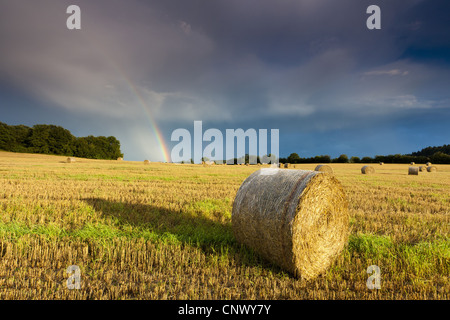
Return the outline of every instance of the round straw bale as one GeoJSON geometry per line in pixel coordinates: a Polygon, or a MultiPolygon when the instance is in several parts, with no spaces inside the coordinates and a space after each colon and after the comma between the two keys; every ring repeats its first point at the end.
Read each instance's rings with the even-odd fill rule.
{"type": "Polygon", "coordinates": [[[381,162],[378,164],[383,165],[384,165],[384,162],[381,162]]]}
{"type": "Polygon", "coordinates": [[[117,161],[123,161],[123,159],[124,158],[121,157],[117,158],[117,161]]]}
{"type": "Polygon", "coordinates": [[[284,166],[284,168],[289,168],[289,163],[285,163],[284,166]]]}
{"type": "Polygon", "coordinates": [[[428,166],[427,169],[428,172],[436,172],[437,170],[438,169],[434,166],[428,166]]]}
{"type": "Polygon", "coordinates": [[[426,165],[427,166],[431,166],[433,164],[431,162],[427,162],[426,165]]]}
{"type": "Polygon", "coordinates": [[[284,164],[283,163],[279,163],[279,167],[280,169],[284,168],[284,164]]]}
{"type": "Polygon", "coordinates": [[[333,169],[330,166],[326,165],[317,165],[315,169],[315,171],[324,172],[333,173],[333,169]]]}
{"type": "Polygon", "coordinates": [[[410,166],[408,172],[409,175],[418,175],[419,171],[419,168],[418,167],[414,167],[410,166]]]}
{"type": "Polygon", "coordinates": [[[415,165],[415,162],[412,162],[409,164],[414,165],[415,165]]]}
{"type": "Polygon", "coordinates": [[[427,167],[425,166],[419,166],[419,170],[420,172],[424,172],[427,171],[427,167]]]}
{"type": "Polygon", "coordinates": [[[306,170],[292,170],[263,169],[255,172],[244,181],[238,191],[233,204],[232,215],[232,228],[237,241],[246,245],[268,260],[300,278],[311,279],[325,271],[344,247],[348,239],[349,229],[348,203],[344,189],[336,178],[332,174],[306,170]],[[265,170],[273,174],[263,174],[265,170]]]}
{"type": "Polygon", "coordinates": [[[371,166],[365,165],[367,166],[363,166],[361,169],[362,174],[373,174],[375,173],[375,169],[371,166]]]}
{"type": "Polygon", "coordinates": [[[144,160],[144,164],[148,165],[149,163],[150,165],[150,161],[148,160],[144,160]]]}
{"type": "Polygon", "coordinates": [[[67,160],[67,163],[72,163],[76,162],[76,159],[72,157],[68,157],[70,158],[67,158],[66,162],[67,160]]]}

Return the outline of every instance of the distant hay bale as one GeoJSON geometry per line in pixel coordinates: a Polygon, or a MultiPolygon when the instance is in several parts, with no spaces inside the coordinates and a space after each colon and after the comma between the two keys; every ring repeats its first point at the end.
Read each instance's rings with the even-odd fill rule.
{"type": "Polygon", "coordinates": [[[427,171],[427,167],[425,166],[419,166],[419,170],[420,172],[424,172],[427,171]]]}
{"type": "Polygon", "coordinates": [[[144,160],[144,164],[148,165],[149,163],[150,165],[150,161],[148,160],[144,160]]]}
{"type": "Polygon", "coordinates": [[[411,166],[415,165],[415,162],[411,162],[410,165],[413,165],[411,166]]]}
{"type": "Polygon", "coordinates": [[[361,169],[362,174],[373,174],[375,173],[375,169],[371,166],[365,165],[367,166],[363,166],[361,169]]]}
{"type": "Polygon", "coordinates": [[[284,168],[289,168],[289,163],[285,163],[284,166],[284,168]]]}
{"type": "Polygon", "coordinates": [[[426,165],[427,166],[431,166],[433,164],[431,162],[427,162],[426,165]]]}
{"type": "Polygon", "coordinates": [[[123,159],[124,158],[121,157],[117,158],[117,161],[123,161],[123,159]]]}
{"type": "Polygon", "coordinates": [[[311,279],[325,271],[344,247],[348,238],[349,226],[348,202],[344,189],[336,178],[332,174],[306,170],[293,170],[261,169],[249,176],[241,185],[234,200],[232,212],[232,228],[237,241],[253,249],[263,257],[295,275],[300,278],[311,279]],[[263,174],[264,170],[274,170],[272,174],[263,174]]]}
{"type": "Polygon", "coordinates": [[[410,166],[408,172],[409,175],[418,175],[419,173],[419,169],[418,167],[414,167],[410,166]]]}
{"type": "Polygon", "coordinates": [[[384,162],[379,162],[380,165],[384,165],[384,162]]]}
{"type": "Polygon", "coordinates": [[[315,171],[324,172],[333,173],[333,169],[330,166],[326,165],[317,165],[315,169],[315,171]]]}
{"type": "Polygon", "coordinates": [[[284,168],[284,164],[283,163],[279,163],[279,167],[280,169],[284,168]]]}
{"type": "Polygon", "coordinates": [[[437,170],[438,169],[434,166],[428,166],[427,169],[428,172],[436,172],[437,170]]]}
{"type": "Polygon", "coordinates": [[[66,162],[68,163],[72,163],[76,162],[76,159],[72,157],[68,157],[70,158],[67,158],[66,162]]]}

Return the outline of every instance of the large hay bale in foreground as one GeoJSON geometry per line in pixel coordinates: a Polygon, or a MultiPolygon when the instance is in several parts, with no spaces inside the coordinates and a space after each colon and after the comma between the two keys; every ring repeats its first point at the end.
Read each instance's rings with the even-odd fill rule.
{"type": "Polygon", "coordinates": [[[327,165],[317,165],[315,169],[315,171],[331,173],[333,173],[333,169],[329,166],[327,165]]]}
{"type": "Polygon", "coordinates": [[[427,171],[427,167],[425,166],[419,166],[419,171],[422,172],[426,172],[427,171]]]}
{"type": "Polygon", "coordinates": [[[70,158],[67,158],[66,162],[68,163],[72,163],[76,162],[76,159],[72,157],[68,157],[70,158]]]}
{"type": "Polygon", "coordinates": [[[419,168],[417,167],[411,167],[413,166],[409,167],[408,174],[409,175],[418,175],[419,173],[419,168]]]}
{"type": "Polygon", "coordinates": [[[371,166],[365,165],[367,166],[363,166],[361,169],[362,174],[373,174],[375,173],[375,169],[371,166]]]}
{"type": "Polygon", "coordinates": [[[331,174],[306,170],[293,170],[263,169],[255,172],[246,179],[240,187],[234,201],[232,213],[232,227],[236,239],[254,250],[263,257],[299,277],[305,279],[312,279],[326,270],[341,251],[348,240],[349,228],[348,202],[343,188],[337,179],[331,174]]]}
{"type": "Polygon", "coordinates": [[[428,172],[436,172],[437,170],[438,169],[434,166],[428,166],[427,169],[428,172]]]}

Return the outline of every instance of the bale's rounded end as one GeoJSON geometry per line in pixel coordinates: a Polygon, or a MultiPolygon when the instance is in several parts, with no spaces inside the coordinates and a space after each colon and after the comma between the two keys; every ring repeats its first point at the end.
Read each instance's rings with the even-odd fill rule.
{"type": "Polygon", "coordinates": [[[428,172],[436,172],[437,170],[438,169],[434,166],[428,166],[427,169],[428,172]]]}
{"type": "Polygon", "coordinates": [[[302,170],[281,170],[275,169],[271,171],[259,170],[250,175],[242,184],[238,191],[233,205],[232,218],[233,231],[237,241],[250,247],[265,258],[300,278],[311,279],[315,277],[326,270],[343,248],[348,239],[349,225],[348,204],[345,192],[337,179],[332,174],[302,170]]]}
{"type": "Polygon", "coordinates": [[[364,174],[374,174],[375,172],[375,171],[374,167],[366,165],[361,168],[361,173],[364,174]]]}
{"type": "Polygon", "coordinates": [[[330,166],[326,165],[317,165],[315,169],[315,171],[322,172],[333,173],[333,169],[330,166]]]}
{"type": "Polygon", "coordinates": [[[304,279],[310,279],[314,278],[325,271],[331,264],[344,247],[348,240],[349,230],[349,225],[348,202],[344,189],[335,177],[327,173],[321,173],[312,177],[300,198],[293,224],[293,248],[294,258],[293,265],[294,269],[292,273],[304,279]]]}

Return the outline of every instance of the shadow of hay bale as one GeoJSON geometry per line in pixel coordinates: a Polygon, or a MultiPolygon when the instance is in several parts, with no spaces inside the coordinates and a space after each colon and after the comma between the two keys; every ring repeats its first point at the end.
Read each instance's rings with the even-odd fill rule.
{"type": "Polygon", "coordinates": [[[281,268],[271,263],[257,255],[253,250],[242,245],[235,240],[230,223],[222,223],[203,217],[188,215],[176,210],[171,210],[161,207],[152,205],[113,201],[100,198],[86,198],[82,200],[90,205],[93,209],[101,214],[104,218],[114,218],[119,224],[119,226],[126,226],[130,225],[152,232],[162,238],[169,236],[176,239],[184,245],[194,246],[200,249],[206,254],[216,254],[221,252],[225,249],[236,263],[252,267],[259,266],[277,272],[282,272],[281,268]]]}

